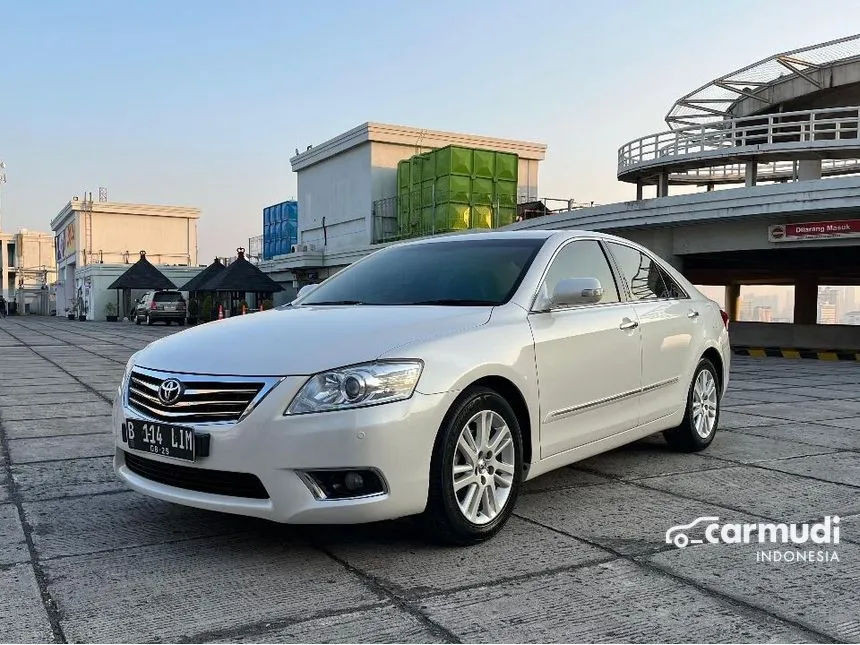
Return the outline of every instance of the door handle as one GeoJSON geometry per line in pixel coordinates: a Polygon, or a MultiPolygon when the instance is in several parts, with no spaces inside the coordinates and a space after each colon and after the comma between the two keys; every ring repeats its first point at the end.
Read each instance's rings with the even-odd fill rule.
{"type": "Polygon", "coordinates": [[[699,312],[694,310],[688,313],[688,318],[689,318],[693,319],[698,317],[699,316],[699,312]]]}
{"type": "Polygon", "coordinates": [[[620,330],[625,330],[635,329],[639,324],[638,322],[625,318],[622,322],[620,326],[620,330]]]}

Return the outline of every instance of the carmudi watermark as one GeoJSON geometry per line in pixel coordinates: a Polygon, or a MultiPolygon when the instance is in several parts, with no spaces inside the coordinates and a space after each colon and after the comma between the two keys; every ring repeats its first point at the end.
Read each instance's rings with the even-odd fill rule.
{"type": "Polygon", "coordinates": [[[719,523],[719,517],[700,517],[688,524],[673,526],[666,532],[665,541],[679,548],[684,548],[691,544],[749,544],[756,543],[764,546],[756,552],[756,562],[839,562],[838,552],[833,548],[840,540],[840,518],[836,516],[825,516],[822,521],[813,523],[719,523]],[[703,528],[702,538],[690,537],[703,528]],[[806,549],[794,548],[805,544],[806,549]]]}

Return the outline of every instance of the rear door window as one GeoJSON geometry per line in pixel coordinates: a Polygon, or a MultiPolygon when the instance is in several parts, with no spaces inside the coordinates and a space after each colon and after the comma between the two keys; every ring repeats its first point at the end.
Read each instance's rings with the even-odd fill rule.
{"type": "Polygon", "coordinates": [[[626,280],[634,300],[652,300],[670,297],[659,266],[646,255],[635,249],[626,245],[609,242],[607,245],[615,257],[626,280]]]}

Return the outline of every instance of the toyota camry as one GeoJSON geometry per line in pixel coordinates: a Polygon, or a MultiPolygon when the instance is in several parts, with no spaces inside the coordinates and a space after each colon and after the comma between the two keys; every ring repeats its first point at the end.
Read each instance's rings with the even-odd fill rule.
{"type": "Polygon", "coordinates": [[[129,359],[113,406],[117,475],[136,491],[170,502],[287,523],[346,524],[414,516],[433,538],[456,544],[475,543],[495,535],[510,517],[524,482],[558,468],[660,432],[671,450],[693,452],[707,448],[718,429],[721,399],[728,385],[730,356],[727,316],[669,263],[643,247],[615,236],[583,231],[497,231],[438,237],[391,245],[373,253],[317,285],[304,288],[292,303],[272,310],[211,322],[155,341],[129,359]]]}

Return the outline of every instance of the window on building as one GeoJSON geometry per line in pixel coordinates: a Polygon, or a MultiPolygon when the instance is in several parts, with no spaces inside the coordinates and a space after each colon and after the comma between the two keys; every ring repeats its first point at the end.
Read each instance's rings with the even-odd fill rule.
{"type": "Polygon", "coordinates": [[[795,289],[793,285],[742,285],[740,289],[740,297],[738,305],[738,320],[746,322],[792,323],[794,318],[794,309],[795,289]]]}
{"type": "Polygon", "coordinates": [[[817,315],[817,323],[822,324],[860,325],[860,286],[839,286],[819,285],[818,290],[817,315]]]}

